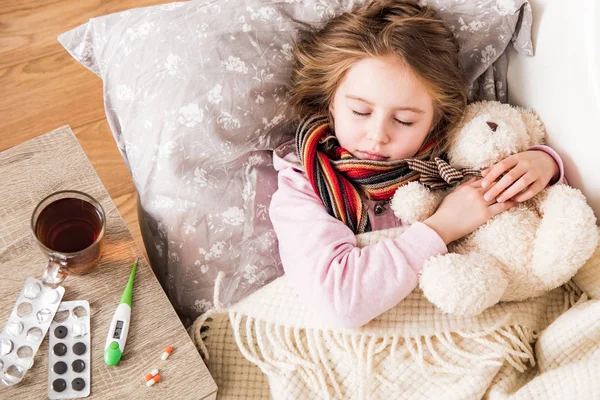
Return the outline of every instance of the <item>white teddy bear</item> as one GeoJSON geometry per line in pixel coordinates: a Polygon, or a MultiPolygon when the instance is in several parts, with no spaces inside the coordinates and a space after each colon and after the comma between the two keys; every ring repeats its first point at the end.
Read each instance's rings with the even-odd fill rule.
{"type": "MultiPolygon", "coordinates": [[[[594,213],[579,190],[560,184],[545,189],[534,197],[496,216],[469,235],[448,245],[448,254],[432,257],[423,266],[419,283],[424,295],[444,312],[462,315],[476,315],[500,301],[517,301],[538,296],[567,282],[592,255],[598,244],[598,232],[594,213]]],[[[484,169],[511,155],[543,142],[545,129],[537,114],[529,110],[492,101],[473,103],[467,107],[465,122],[459,130],[448,152],[449,165],[458,169],[467,168],[479,170],[484,169]]],[[[424,220],[433,214],[447,192],[430,190],[416,181],[399,188],[392,199],[391,206],[396,216],[408,223],[424,220]]]]}

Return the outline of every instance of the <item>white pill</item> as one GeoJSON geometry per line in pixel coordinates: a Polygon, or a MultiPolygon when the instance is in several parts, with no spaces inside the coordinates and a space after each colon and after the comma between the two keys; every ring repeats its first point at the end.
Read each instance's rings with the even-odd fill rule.
{"type": "Polygon", "coordinates": [[[19,321],[10,321],[6,326],[6,332],[11,335],[14,336],[18,336],[23,332],[24,328],[23,324],[19,321]]]}
{"type": "Polygon", "coordinates": [[[47,290],[43,297],[45,302],[48,304],[54,304],[58,301],[59,297],[59,295],[57,291],[53,289],[47,290]]]}
{"type": "Polygon", "coordinates": [[[30,299],[34,299],[39,295],[41,291],[41,287],[39,283],[35,282],[26,286],[24,290],[24,295],[25,297],[30,299]]]}
{"type": "Polygon", "coordinates": [[[87,333],[86,325],[83,323],[79,322],[75,322],[72,329],[73,335],[73,337],[78,338],[85,336],[87,333]]]}

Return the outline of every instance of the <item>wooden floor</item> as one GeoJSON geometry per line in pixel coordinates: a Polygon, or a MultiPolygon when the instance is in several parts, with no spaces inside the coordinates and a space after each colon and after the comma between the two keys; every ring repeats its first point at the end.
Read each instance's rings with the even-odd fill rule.
{"type": "Polygon", "coordinates": [[[101,80],[73,59],[57,40],[57,35],[86,22],[91,18],[127,9],[171,2],[167,0],[0,0],[0,151],[13,146],[66,124],[70,125],[141,249],[143,248],[136,212],[136,194],[131,177],[118,151],[108,126],[104,113],[101,80]]]}

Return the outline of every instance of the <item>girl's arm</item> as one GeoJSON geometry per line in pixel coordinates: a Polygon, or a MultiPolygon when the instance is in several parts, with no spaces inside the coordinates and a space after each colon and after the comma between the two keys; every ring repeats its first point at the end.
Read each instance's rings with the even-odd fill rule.
{"type": "Polygon", "coordinates": [[[291,167],[280,169],[278,181],[279,187],[272,197],[270,215],[278,239],[281,259],[285,273],[293,283],[303,301],[328,325],[345,328],[357,328],[394,306],[410,293],[417,285],[419,272],[423,264],[429,257],[448,252],[445,243],[435,231],[419,221],[410,227],[402,235],[394,239],[387,239],[362,249],[357,248],[355,235],[345,224],[328,214],[321,201],[316,195],[304,173],[291,167]]]}

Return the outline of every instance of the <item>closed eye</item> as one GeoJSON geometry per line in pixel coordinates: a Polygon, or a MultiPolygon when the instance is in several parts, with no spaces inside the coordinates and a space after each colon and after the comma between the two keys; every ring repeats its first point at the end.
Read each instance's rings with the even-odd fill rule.
{"type": "MultiPolygon", "coordinates": [[[[407,122],[394,118],[394,121],[408,127],[412,126],[415,123],[411,122],[407,122]]],[[[356,115],[361,116],[367,116],[371,114],[369,113],[361,113],[354,110],[351,111],[356,115]]]]}
{"type": "Polygon", "coordinates": [[[396,119],[395,120],[395,121],[405,126],[409,127],[413,125],[415,123],[411,122],[407,122],[396,119]]]}

